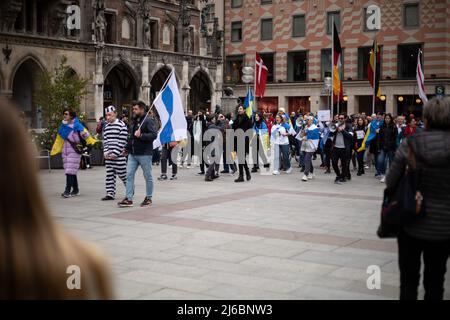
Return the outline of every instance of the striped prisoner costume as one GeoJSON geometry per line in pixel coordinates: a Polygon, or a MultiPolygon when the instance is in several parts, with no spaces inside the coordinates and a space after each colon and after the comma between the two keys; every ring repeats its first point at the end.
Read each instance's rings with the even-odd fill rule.
{"type": "Polygon", "coordinates": [[[128,135],[128,130],[126,124],[117,119],[115,122],[106,124],[103,135],[103,139],[104,155],[113,155],[117,157],[116,159],[105,159],[106,171],[106,194],[114,198],[116,191],[116,174],[122,180],[125,185],[126,181],[126,174],[127,158],[121,155],[124,150],[127,143],[128,135]]]}

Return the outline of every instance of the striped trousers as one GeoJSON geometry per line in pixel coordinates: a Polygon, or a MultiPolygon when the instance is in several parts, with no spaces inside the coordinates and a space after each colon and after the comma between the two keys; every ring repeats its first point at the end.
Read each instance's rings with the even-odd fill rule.
{"type": "Polygon", "coordinates": [[[113,160],[109,160],[105,159],[106,173],[106,194],[114,198],[116,193],[116,177],[117,175],[126,186],[126,177],[127,173],[126,169],[127,165],[127,157],[120,157],[113,160]]]}

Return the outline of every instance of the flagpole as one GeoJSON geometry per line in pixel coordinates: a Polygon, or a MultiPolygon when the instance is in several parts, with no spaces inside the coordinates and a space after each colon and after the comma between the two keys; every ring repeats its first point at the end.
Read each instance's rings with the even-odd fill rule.
{"type": "Polygon", "coordinates": [[[377,92],[376,93],[377,88],[376,83],[377,63],[377,55],[378,45],[376,41],[376,37],[375,35],[374,41],[374,45],[372,49],[373,51],[374,64],[373,77],[373,90],[372,109],[372,114],[376,113],[375,112],[375,99],[377,92]]]}
{"type": "Polygon", "coordinates": [[[330,105],[331,111],[330,110],[331,115],[331,119],[333,120],[334,112],[334,88],[334,15],[332,15],[332,31],[331,35],[332,41],[331,54],[332,52],[331,59],[332,78],[331,89],[331,107],[330,105]]]}
{"type": "Polygon", "coordinates": [[[138,130],[142,129],[141,128],[141,127],[148,116],[148,115],[152,109],[154,105],[154,103],[159,97],[162,94],[163,90],[167,84],[169,80],[174,72],[174,69],[172,69],[172,70],[168,77],[165,81],[158,94],[152,102],[152,103],[144,118],[139,126],[138,130]]]}

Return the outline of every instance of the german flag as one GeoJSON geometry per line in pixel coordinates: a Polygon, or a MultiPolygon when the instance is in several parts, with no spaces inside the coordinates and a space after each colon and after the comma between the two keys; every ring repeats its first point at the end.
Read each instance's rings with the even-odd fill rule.
{"type": "Polygon", "coordinates": [[[368,79],[371,85],[374,90],[373,93],[378,100],[381,96],[381,92],[379,83],[380,83],[381,64],[380,53],[380,46],[376,44],[378,43],[374,39],[372,50],[371,48],[370,56],[367,73],[368,75],[368,79]],[[374,69],[375,71],[375,76],[374,73],[374,69]]]}
{"type": "Polygon", "coordinates": [[[333,28],[333,104],[343,100],[343,88],[341,78],[341,72],[342,68],[341,61],[342,50],[340,41],[336,25],[334,23],[333,28]]]}

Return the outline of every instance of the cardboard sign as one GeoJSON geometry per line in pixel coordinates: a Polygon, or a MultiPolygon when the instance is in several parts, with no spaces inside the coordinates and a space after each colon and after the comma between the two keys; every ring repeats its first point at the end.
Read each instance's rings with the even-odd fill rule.
{"type": "Polygon", "coordinates": [[[322,122],[330,121],[331,117],[330,110],[318,110],[318,120],[322,122]]]}

